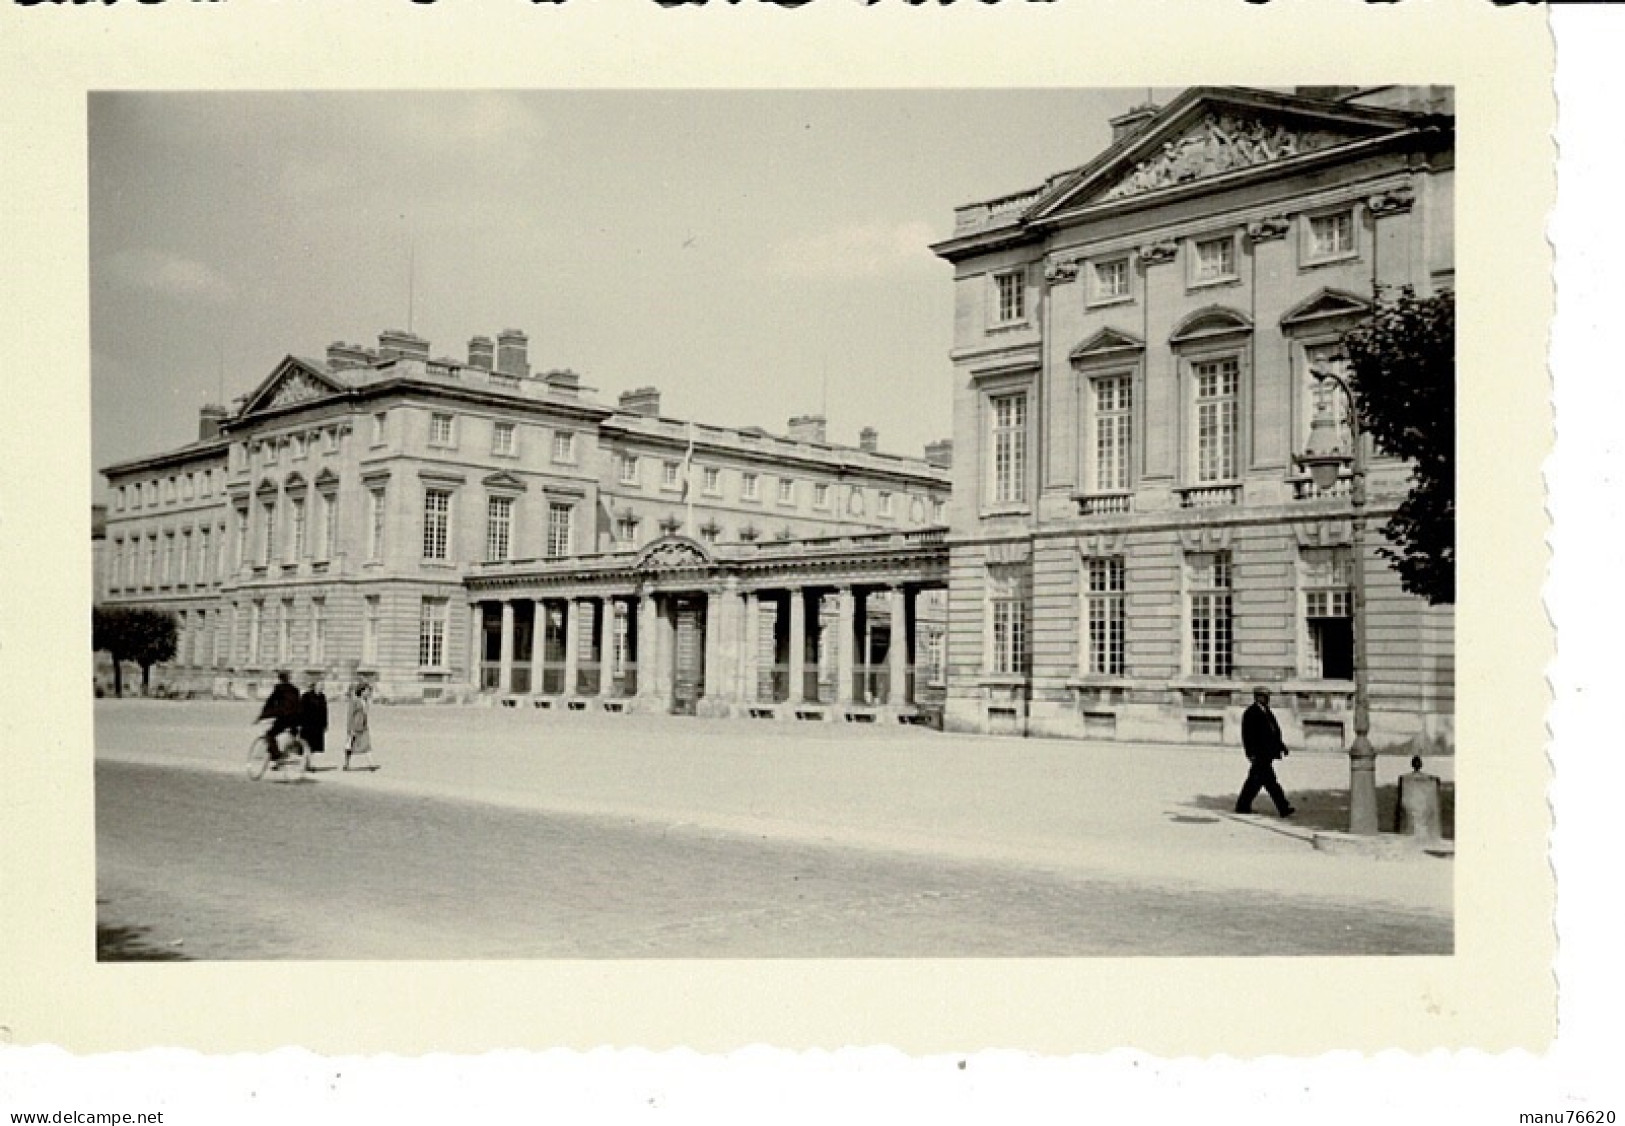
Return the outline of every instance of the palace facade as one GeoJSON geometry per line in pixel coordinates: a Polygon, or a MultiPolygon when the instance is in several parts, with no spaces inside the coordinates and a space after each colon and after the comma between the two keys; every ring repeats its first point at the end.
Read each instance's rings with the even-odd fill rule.
{"type": "Polygon", "coordinates": [[[561,707],[651,708],[809,718],[914,714],[916,665],[926,665],[919,687],[940,681],[948,443],[928,448],[929,460],[882,453],[871,428],[854,448],[829,443],[822,416],[792,418],[786,435],[667,419],[653,387],[622,394],[615,408],[598,403],[573,371],[531,372],[524,333],[472,339],[466,361],[432,358],[427,340],[392,330],[372,348],[337,342],[321,360],[289,355],[235,408],[204,407],[194,444],[105,468],[110,488],[99,595],[108,603],[166,608],[179,620],[178,656],[162,672],[170,690],[257,696],[279,667],[372,679],[385,700],[487,699],[561,707]]]}
{"type": "Polygon", "coordinates": [[[1377,550],[1379,529],[1407,489],[1407,467],[1371,450],[1366,557],[1351,559],[1349,479],[1322,493],[1298,466],[1317,411],[1348,435],[1346,406],[1318,389],[1309,371],[1339,365],[1339,334],[1367,314],[1377,291],[1450,289],[1453,281],[1453,116],[1447,89],[1387,87],[1377,89],[1303,88],[1294,93],[1192,88],[1163,107],[1143,106],[1113,121],[1114,142],[1092,162],[1026,190],[957,209],[954,234],[933,249],[955,268],[955,410],[946,722],[951,729],[1232,744],[1253,682],[1268,682],[1293,745],[1346,747],[1352,726],[1352,567],[1367,574],[1372,737],[1378,747],[1450,745],[1453,701],[1452,611],[1411,598],[1377,550]]]}

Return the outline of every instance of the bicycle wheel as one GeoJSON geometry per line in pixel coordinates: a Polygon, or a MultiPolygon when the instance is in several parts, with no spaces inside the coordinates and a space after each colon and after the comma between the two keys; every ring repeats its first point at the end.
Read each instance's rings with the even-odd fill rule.
{"type": "Polygon", "coordinates": [[[256,735],[252,741],[249,749],[247,761],[247,775],[252,780],[259,780],[264,776],[271,759],[269,738],[263,732],[256,735]]]}
{"type": "Polygon", "coordinates": [[[309,770],[309,747],[299,737],[293,737],[284,748],[284,756],[276,766],[277,780],[283,782],[296,781],[309,770]]]}

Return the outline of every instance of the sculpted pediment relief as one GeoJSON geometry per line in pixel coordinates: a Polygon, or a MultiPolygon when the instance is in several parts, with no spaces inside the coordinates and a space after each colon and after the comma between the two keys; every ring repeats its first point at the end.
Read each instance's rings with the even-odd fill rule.
{"type": "Polygon", "coordinates": [[[1112,201],[1213,177],[1331,147],[1352,139],[1348,134],[1279,119],[1250,116],[1223,110],[1209,113],[1175,137],[1166,140],[1154,151],[1134,164],[1095,197],[1101,201],[1112,201]]]}
{"type": "Polygon", "coordinates": [[[650,571],[711,565],[711,558],[697,542],[680,536],[670,536],[649,545],[640,556],[636,565],[638,570],[650,571]]]}
{"type": "Polygon", "coordinates": [[[340,383],[295,357],[289,356],[283,360],[257,391],[250,396],[243,413],[282,408],[344,392],[346,388],[340,383]]]}

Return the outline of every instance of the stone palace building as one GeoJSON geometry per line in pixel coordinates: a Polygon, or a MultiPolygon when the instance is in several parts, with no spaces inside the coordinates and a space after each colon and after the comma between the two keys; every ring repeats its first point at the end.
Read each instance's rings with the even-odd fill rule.
{"type": "Polygon", "coordinates": [[[526,706],[814,719],[917,718],[924,703],[952,729],[1128,740],[1234,743],[1252,682],[1268,681],[1293,745],[1346,746],[1352,722],[1352,568],[1367,574],[1373,741],[1379,746],[1448,747],[1452,743],[1453,614],[1407,595],[1378,551],[1378,529],[1407,489],[1407,467],[1371,450],[1368,552],[1351,558],[1349,480],[1320,492],[1297,464],[1316,416],[1347,433],[1346,409],[1309,375],[1340,363],[1338,340],[1385,289],[1430,293],[1453,286],[1453,104],[1442,87],[1314,88],[1287,93],[1199,88],[1115,119],[1113,143],[1090,162],[1023,191],[958,208],[952,235],[931,249],[954,268],[953,437],[913,459],[881,453],[869,429],[855,448],[828,443],[821,417],[791,419],[786,435],[664,418],[653,388],[600,405],[569,370],[532,374],[523,333],[473,338],[464,361],[432,358],[427,340],[387,331],[373,348],[334,343],[321,360],[288,356],[234,409],[205,408],[195,444],[112,466],[99,595],[110,603],[166,607],[179,617],[181,645],[166,680],[216,694],[260,695],[278,666],[373,677],[388,700],[485,699],[526,706]]]}
{"type": "Polygon", "coordinates": [[[1316,412],[1327,412],[1348,438],[1344,402],[1318,390],[1309,369],[1339,364],[1339,334],[1368,313],[1375,292],[1409,286],[1422,295],[1453,286],[1453,116],[1447,89],[1387,87],[1374,89],[1305,88],[1293,93],[1191,88],[1163,108],[1144,106],[1113,121],[1114,142],[1091,162],[1023,191],[958,208],[952,236],[933,247],[955,269],[954,448],[946,721],[950,728],[1130,739],[1234,743],[1252,682],[1272,683],[1289,743],[1345,747],[1352,727],[1351,568],[1367,572],[1373,742],[1380,746],[1450,743],[1453,701],[1452,612],[1409,597],[1377,550],[1379,529],[1407,489],[1407,467],[1381,455],[1369,461],[1370,525],[1365,559],[1351,559],[1349,479],[1322,494],[1298,466],[1316,412]]]}

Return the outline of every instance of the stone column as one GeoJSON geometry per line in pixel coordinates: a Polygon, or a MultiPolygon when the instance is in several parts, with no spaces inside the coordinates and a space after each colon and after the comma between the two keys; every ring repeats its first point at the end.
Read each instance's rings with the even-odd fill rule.
{"type": "Polygon", "coordinates": [[[515,615],[515,607],[512,599],[504,599],[501,604],[499,671],[499,692],[503,694],[511,693],[513,686],[513,658],[515,615]]]}
{"type": "Polygon", "coordinates": [[[906,588],[899,586],[890,590],[890,616],[891,634],[889,654],[889,679],[887,703],[894,706],[901,706],[910,703],[907,678],[909,666],[909,653],[911,637],[907,604],[909,596],[906,588]]]}
{"type": "Polygon", "coordinates": [[[565,602],[565,645],[564,696],[571,697],[576,695],[579,669],[580,631],[580,601],[574,598],[567,598],[565,602]]]}
{"type": "Polygon", "coordinates": [[[754,591],[743,593],[742,647],[738,663],[739,672],[737,693],[741,703],[748,707],[758,703],[758,658],[760,646],[760,604],[758,594],[754,591]]]}
{"type": "Polygon", "coordinates": [[[788,590],[789,622],[789,682],[788,703],[798,703],[804,700],[806,641],[805,619],[806,615],[806,600],[804,588],[795,587],[788,590]]]}
{"type": "Polygon", "coordinates": [[[476,693],[481,692],[483,685],[483,641],[485,604],[481,601],[474,601],[470,607],[470,629],[469,648],[470,688],[476,693]]]}
{"type": "Polygon", "coordinates": [[[836,665],[836,689],[835,698],[837,704],[850,704],[853,699],[854,659],[856,620],[855,593],[850,585],[837,588],[836,665]]]}
{"type": "Polygon", "coordinates": [[[645,590],[639,597],[636,659],[638,667],[638,684],[637,697],[652,700],[656,695],[656,670],[658,666],[658,617],[654,594],[645,590]]]}
{"type": "Polygon", "coordinates": [[[536,598],[533,602],[533,621],[531,639],[531,695],[538,696],[543,693],[544,676],[543,669],[545,657],[546,609],[544,601],[536,598]]]}

